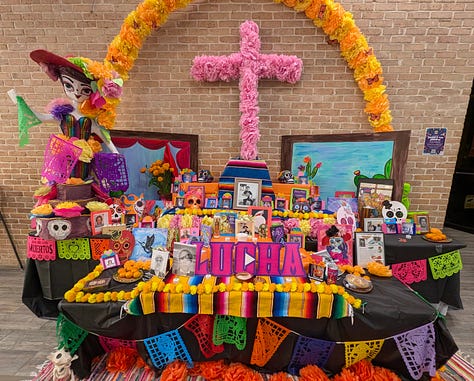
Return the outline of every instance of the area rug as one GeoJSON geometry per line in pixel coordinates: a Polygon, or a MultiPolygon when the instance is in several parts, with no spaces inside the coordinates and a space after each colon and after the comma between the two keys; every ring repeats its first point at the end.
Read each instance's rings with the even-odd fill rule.
{"type": "MultiPolygon", "coordinates": [[[[152,370],[141,368],[133,368],[124,373],[109,373],[106,368],[107,359],[107,355],[100,357],[93,363],[90,377],[81,381],[155,381],[159,380],[158,375],[152,370]]],[[[474,365],[464,358],[461,353],[457,352],[438,373],[436,377],[431,380],[448,381],[474,381],[474,365]]],[[[53,381],[52,371],[54,366],[49,361],[42,365],[39,373],[30,381],[53,381]]],[[[189,377],[187,381],[206,381],[206,379],[200,376],[189,377]]],[[[268,379],[268,375],[262,375],[264,380],[268,379]]],[[[297,381],[297,376],[292,378],[297,381]]]]}

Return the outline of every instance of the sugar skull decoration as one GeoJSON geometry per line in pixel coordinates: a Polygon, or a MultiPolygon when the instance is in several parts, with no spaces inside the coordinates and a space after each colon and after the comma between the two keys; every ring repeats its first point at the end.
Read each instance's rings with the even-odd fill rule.
{"type": "Polygon", "coordinates": [[[295,183],[294,177],[290,170],[284,170],[280,172],[278,176],[278,180],[280,183],[293,184],[295,183]]]}
{"type": "Polygon", "coordinates": [[[355,230],[357,226],[356,222],[357,220],[354,212],[351,207],[351,205],[347,202],[343,200],[341,203],[341,206],[337,209],[336,214],[336,219],[338,224],[349,225],[353,226],[353,230],[355,230]]]}
{"type": "Polygon", "coordinates": [[[129,213],[133,214],[137,214],[139,219],[142,217],[144,212],[146,203],[144,198],[144,194],[143,193],[139,196],[132,194],[122,195],[120,199],[125,208],[128,212],[129,213]]]}
{"type": "Polygon", "coordinates": [[[109,209],[111,210],[111,222],[114,224],[120,223],[122,222],[122,218],[124,214],[124,209],[120,201],[121,200],[115,199],[114,202],[109,205],[109,209]]]}
{"type": "Polygon", "coordinates": [[[206,183],[211,182],[215,179],[214,178],[209,169],[201,169],[198,174],[198,182],[202,182],[206,183]]]}
{"type": "Polygon", "coordinates": [[[399,223],[403,222],[407,217],[408,213],[405,205],[400,202],[396,201],[390,201],[386,200],[381,204],[383,205],[382,210],[382,214],[384,219],[393,220],[399,223]]]}
{"type": "Polygon", "coordinates": [[[202,207],[203,196],[201,190],[193,189],[192,189],[185,194],[185,208],[198,209],[202,207]]]}
{"type": "Polygon", "coordinates": [[[130,256],[132,252],[135,245],[135,238],[131,231],[127,230],[123,230],[121,231],[116,231],[112,234],[110,242],[110,249],[116,253],[119,257],[121,263],[124,263],[130,256]]]}

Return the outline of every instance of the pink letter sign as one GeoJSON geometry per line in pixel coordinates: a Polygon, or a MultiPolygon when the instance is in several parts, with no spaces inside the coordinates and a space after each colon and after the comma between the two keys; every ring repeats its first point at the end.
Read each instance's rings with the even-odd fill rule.
{"type": "Polygon", "coordinates": [[[251,242],[240,242],[236,244],[235,252],[234,273],[247,272],[251,274],[255,274],[256,268],[256,245],[251,242]]]}
{"type": "Polygon", "coordinates": [[[284,258],[283,267],[281,271],[281,276],[305,277],[306,275],[301,259],[299,251],[300,244],[296,242],[289,242],[284,246],[286,246],[284,258]]]}
{"type": "Polygon", "coordinates": [[[211,274],[217,276],[232,276],[233,249],[234,243],[230,242],[211,242],[210,246],[211,250],[211,274]]]}

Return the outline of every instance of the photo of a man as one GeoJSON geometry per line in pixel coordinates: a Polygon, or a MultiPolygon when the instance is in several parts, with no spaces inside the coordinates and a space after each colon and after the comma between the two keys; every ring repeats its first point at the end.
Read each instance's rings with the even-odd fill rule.
{"type": "Polygon", "coordinates": [[[173,250],[173,260],[172,273],[177,275],[188,276],[192,276],[195,274],[196,256],[196,246],[191,244],[187,244],[175,242],[173,250]]]}

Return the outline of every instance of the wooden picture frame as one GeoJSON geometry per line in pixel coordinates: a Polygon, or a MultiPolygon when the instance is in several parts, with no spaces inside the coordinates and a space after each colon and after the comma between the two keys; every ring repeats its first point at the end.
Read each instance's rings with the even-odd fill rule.
{"type": "MultiPolygon", "coordinates": [[[[334,147],[350,147],[351,152],[363,155],[371,154],[371,150],[367,148],[367,144],[392,146],[390,176],[394,181],[393,200],[400,201],[402,195],[411,131],[392,131],[394,132],[318,135],[290,135],[282,136],[281,145],[281,170],[291,169],[293,174],[297,173],[297,167],[303,163],[301,159],[310,152],[316,152],[316,150],[325,149],[330,153],[335,152],[334,147]]],[[[325,168],[336,168],[341,165],[340,159],[336,157],[332,158],[325,154],[323,156],[311,157],[314,163],[321,161],[322,165],[315,178],[316,183],[320,186],[320,192],[325,190],[332,195],[336,190],[341,189],[351,190],[354,186],[354,173],[361,169],[361,175],[365,175],[364,169],[358,167],[360,160],[351,160],[358,165],[347,168],[346,179],[340,178],[336,184],[334,172],[330,170],[326,171],[325,168]],[[337,188],[333,191],[325,185],[331,180],[337,188]],[[349,186],[341,186],[343,182],[349,186]]],[[[386,163],[379,163],[382,173],[386,163]]],[[[322,199],[326,198],[329,194],[321,194],[322,199]]]]}
{"type": "Polygon", "coordinates": [[[261,200],[261,196],[262,180],[258,179],[244,178],[235,178],[234,188],[233,207],[234,209],[247,210],[251,206],[258,206],[261,200]]]}
{"type": "Polygon", "coordinates": [[[385,265],[384,235],[384,233],[380,232],[355,232],[356,254],[356,264],[366,269],[368,263],[375,261],[385,265]]]}
{"type": "Polygon", "coordinates": [[[415,214],[413,217],[416,228],[416,233],[419,234],[424,234],[429,233],[430,229],[430,224],[429,215],[427,214],[415,214]]]}
{"type": "MultiPolygon", "coordinates": [[[[183,169],[190,168],[196,171],[198,167],[198,156],[199,148],[198,146],[199,136],[191,134],[166,133],[156,132],[134,131],[118,130],[115,129],[110,131],[111,139],[119,152],[125,156],[129,186],[127,192],[139,195],[143,193],[147,200],[157,199],[156,188],[148,186],[149,177],[140,172],[140,169],[159,159],[169,162],[175,169],[176,176],[183,169]]],[[[106,147],[103,151],[108,151],[106,147]]]]}
{"type": "Polygon", "coordinates": [[[102,234],[102,229],[106,226],[107,226],[111,224],[111,220],[112,214],[110,208],[109,210],[97,211],[91,212],[90,218],[91,220],[91,225],[92,235],[95,235],[102,234]]]}

